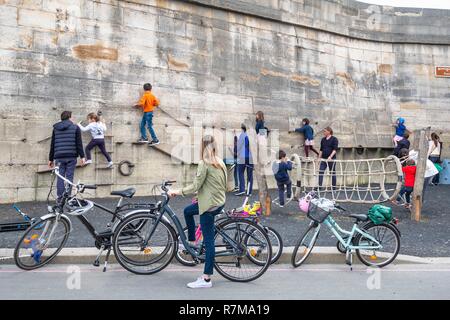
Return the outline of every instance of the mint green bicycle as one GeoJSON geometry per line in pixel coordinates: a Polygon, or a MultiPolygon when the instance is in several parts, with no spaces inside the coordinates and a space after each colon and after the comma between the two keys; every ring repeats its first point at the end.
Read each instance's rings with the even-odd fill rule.
{"type": "Polygon", "coordinates": [[[319,236],[322,224],[326,225],[338,240],[337,247],[339,251],[346,254],[346,263],[352,267],[352,262],[353,252],[355,251],[360,261],[368,266],[375,267],[383,267],[388,265],[396,259],[400,249],[400,233],[393,221],[390,221],[377,224],[373,223],[366,214],[349,214],[348,216],[355,219],[351,232],[343,229],[338,224],[331,216],[332,213],[338,213],[346,210],[332,201],[324,198],[314,198],[314,195],[309,195],[311,200],[308,206],[307,213],[307,217],[312,220],[308,228],[299,239],[294,249],[291,262],[294,267],[298,267],[305,262],[311,253],[319,236]]]}

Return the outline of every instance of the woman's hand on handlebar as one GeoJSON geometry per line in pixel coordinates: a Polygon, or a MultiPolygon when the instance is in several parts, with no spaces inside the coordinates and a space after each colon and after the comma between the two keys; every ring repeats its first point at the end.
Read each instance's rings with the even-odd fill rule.
{"type": "Polygon", "coordinates": [[[167,192],[168,195],[170,195],[168,196],[172,198],[178,195],[181,195],[181,191],[179,190],[170,190],[170,188],[167,192]]]}

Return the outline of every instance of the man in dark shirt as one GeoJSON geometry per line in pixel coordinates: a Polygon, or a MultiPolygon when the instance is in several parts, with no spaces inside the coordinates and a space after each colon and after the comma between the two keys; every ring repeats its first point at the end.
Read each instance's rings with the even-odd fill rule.
{"type": "Polygon", "coordinates": [[[323,174],[328,166],[329,171],[332,176],[332,186],[335,187],[336,185],[336,177],[335,164],[334,160],[336,159],[336,155],[338,148],[338,139],[333,136],[333,131],[330,127],[326,127],[323,131],[324,135],[324,139],[323,137],[321,141],[319,156],[319,159],[324,159],[320,161],[319,176],[319,185],[321,188],[323,181],[323,174]]]}
{"type": "Polygon", "coordinates": [[[410,147],[409,134],[408,132],[405,132],[403,136],[403,139],[397,142],[397,146],[394,148],[393,155],[397,156],[398,158],[402,157],[400,155],[400,150],[405,149],[409,150],[410,147]]]}
{"type": "MultiPolygon", "coordinates": [[[[55,166],[55,165],[59,167],[59,173],[64,177],[73,183],[74,174],[78,155],[81,159],[82,166],[85,162],[85,156],[82,141],[80,128],[75,124],[71,120],[72,115],[71,111],[64,111],[61,115],[61,121],[57,123],[53,126],[53,130],[50,150],[49,155],[49,167],[51,168],[55,166]]],[[[58,203],[61,198],[65,189],[64,181],[58,177],[57,184],[57,197],[58,203]]]]}

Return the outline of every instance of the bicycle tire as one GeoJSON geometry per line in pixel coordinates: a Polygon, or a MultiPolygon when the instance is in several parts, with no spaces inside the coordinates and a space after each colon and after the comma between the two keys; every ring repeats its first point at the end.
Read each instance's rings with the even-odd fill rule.
{"type": "MultiPolygon", "coordinates": [[[[33,265],[25,265],[21,260],[21,255],[20,253],[21,245],[26,238],[30,236],[29,233],[33,232],[36,226],[38,226],[37,230],[43,230],[41,223],[42,224],[52,220],[56,220],[56,215],[43,220],[40,218],[35,221],[25,232],[22,236],[19,241],[16,245],[14,252],[14,260],[17,267],[23,270],[27,271],[37,269],[51,262],[59,253],[65,245],[69,236],[71,230],[70,229],[71,224],[69,219],[64,216],[60,216],[60,221],[64,226],[66,232],[64,233],[62,241],[53,253],[47,258],[41,262],[37,263],[33,265]]],[[[29,257],[32,258],[32,256],[29,257]]]]}
{"type": "Polygon", "coordinates": [[[314,238],[315,230],[320,225],[313,223],[308,226],[308,228],[302,235],[297,242],[297,243],[294,249],[291,259],[291,264],[296,268],[300,266],[300,265],[304,263],[311,253],[319,236],[320,232],[320,229],[314,239],[312,239],[312,241],[306,249],[310,249],[309,250],[305,250],[301,259],[297,262],[296,258],[298,250],[303,243],[306,238],[311,231],[314,233],[312,235],[314,238]]]}
{"type": "MultiPolygon", "coordinates": [[[[369,230],[373,228],[386,228],[390,230],[394,236],[396,242],[396,246],[394,251],[392,257],[384,262],[380,263],[372,263],[364,258],[362,252],[361,254],[361,249],[357,249],[356,252],[359,260],[364,264],[371,267],[377,267],[381,268],[386,266],[393,262],[397,256],[400,250],[400,236],[396,228],[390,224],[386,223],[379,224],[375,224],[372,222],[367,224],[366,224],[362,230],[369,233],[369,230]]],[[[362,234],[355,235],[355,245],[360,245],[360,242],[363,236],[362,234]]],[[[380,238],[375,240],[380,241],[380,238]]],[[[383,239],[385,235],[383,232],[383,239]]],[[[368,251],[374,251],[373,249],[368,251]]]]}
{"type": "MultiPolygon", "coordinates": [[[[249,227],[256,229],[253,233],[254,234],[257,230],[259,234],[264,240],[266,244],[268,258],[266,259],[266,263],[263,265],[255,265],[259,267],[259,271],[254,274],[255,275],[240,278],[232,275],[223,270],[221,266],[222,262],[215,261],[214,267],[217,272],[225,278],[231,281],[236,282],[248,282],[253,281],[257,279],[263,275],[267,270],[271,262],[271,257],[272,255],[270,241],[265,230],[257,224],[251,221],[244,219],[230,219],[224,221],[217,226],[218,229],[222,230],[233,230],[231,229],[226,229],[233,224],[238,224],[247,225],[246,232],[249,227]]],[[[241,265],[254,265],[256,264],[241,263],[242,259],[247,258],[247,249],[245,249],[245,253],[243,253],[241,257],[236,256],[236,268],[241,268],[241,265]]],[[[217,242],[217,236],[222,234],[218,231],[215,236],[215,242],[217,242]]],[[[217,243],[215,243],[215,244],[217,248],[217,243]]]]}
{"type": "MultiPolygon", "coordinates": [[[[156,220],[157,216],[146,213],[138,213],[130,216],[118,224],[117,228],[115,230],[113,238],[113,248],[116,259],[123,268],[135,274],[144,275],[154,274],[162,270],[169,265],[173,258],[178,247],[176,232],[171,225],[162,219],[159,222],[168,232],[169,237],[168,242],[159,258],[154,259],[147,263],[137,262],[137,261],[128,259],[122,252],[119,247],[119,241],[122,230],[130,223],[139,219],[147,219],[156,220]],[[172,246],[174,248],[169,255],[167,261],[163,262],[160,266],[149,270],[138,270],[139,267],[148,267],[160,261],[165,257],[172,246]]],[[[129,233],[130,229],[125,231],[129,233]]]]}

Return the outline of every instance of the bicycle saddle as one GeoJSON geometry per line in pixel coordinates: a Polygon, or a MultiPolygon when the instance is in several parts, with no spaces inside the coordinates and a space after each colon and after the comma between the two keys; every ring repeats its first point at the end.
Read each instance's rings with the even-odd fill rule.
{"type": "Polygon", "coordinates": [[[111,195],[115,195],[123,197],[132,198],[136,191],[136,189],[134,188],[128,188],[124,190],[113,191],[112,190],[111,195]]]}
{"type": "Polygon", "coordinates": [[[368,220],[368,218],[367,214],[349,214],[349,217],[356,219],[357,221],[361,221],[363,222],[368,220]]]}

